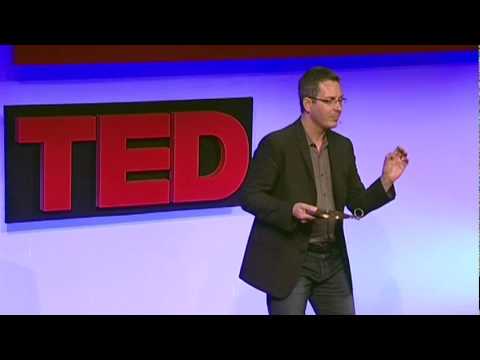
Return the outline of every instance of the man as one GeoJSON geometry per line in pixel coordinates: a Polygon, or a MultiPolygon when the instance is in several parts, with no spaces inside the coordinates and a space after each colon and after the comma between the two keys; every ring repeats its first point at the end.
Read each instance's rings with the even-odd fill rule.
{"type": "Polygon", "coordinates": [[[331,130],[336,127],[345,101],[338,75],[326,68],[317,67],[305,72],[299,83],[299,96],[302,113],[299,119],[285,128],[269,134],[260,141],[252,160],[242,194],[242,208],[255,216],[240,272],[240,278],[256,288],[266,293],[269,314],[305,314],[306,304],[310,302],[316,314],[355,314],[350,269],[343,229],[343,220],[329,214],[343,214],[345,206],[356,215],[363,216],[395,199],[394,182],[401,176],[408,163],[407,153],[399,146],[385,157],[381,176],[366,190],[358,175],[353,147],[349,139],[331,130]]]}

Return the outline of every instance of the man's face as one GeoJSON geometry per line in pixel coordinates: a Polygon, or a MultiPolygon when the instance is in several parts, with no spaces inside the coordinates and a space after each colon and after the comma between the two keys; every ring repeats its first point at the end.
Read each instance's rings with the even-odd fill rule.
{"type": "Polygon", "coordinates": [[[305,110],[310,116],[313,122],[318,126],[325,129],[335,128],[337,124],[342,111],[342,106],[341,99],[343,99],[343,93],[340,84],[335,81],[328,80],[319,84],[319,91],[316,97],[317,99],[304,98],[304,106],[305,110]]]}

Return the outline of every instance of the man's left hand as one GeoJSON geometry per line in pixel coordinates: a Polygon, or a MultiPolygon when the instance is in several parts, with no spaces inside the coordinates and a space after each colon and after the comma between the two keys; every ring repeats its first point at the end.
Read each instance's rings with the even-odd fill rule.
{"type": "Polygon", "coordinates": [[[398,145],[394,152],[387,154],[384,161],[382,175],[382,180],[388,187],[396,181],[403,173],[408,164],[409,160],[408,161],[407,153],[404,149],[399,146],[398,145]]]}

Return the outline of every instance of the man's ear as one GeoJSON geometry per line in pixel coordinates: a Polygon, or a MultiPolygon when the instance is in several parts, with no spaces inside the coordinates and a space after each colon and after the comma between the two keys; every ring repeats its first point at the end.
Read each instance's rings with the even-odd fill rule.
{"type": "Polygon", "coordinates": [[[313,100],[307,97],[304,97],[302,101],[304,109],[305,112],[309,113],[311,109],[312,101],[313,100]]]}

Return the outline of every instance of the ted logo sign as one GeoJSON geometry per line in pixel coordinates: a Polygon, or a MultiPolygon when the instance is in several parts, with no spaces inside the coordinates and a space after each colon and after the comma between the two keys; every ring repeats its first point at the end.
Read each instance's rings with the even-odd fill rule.
{"type": "Polygon", "coordinates": [[[6,223],[36,220],[122,214],[185,209],[232,206],[238,205],[239,192],[245,178],[251,156],[252,98],[101,104],[50,105],[5,106],[5,170],[6,223]]]}

